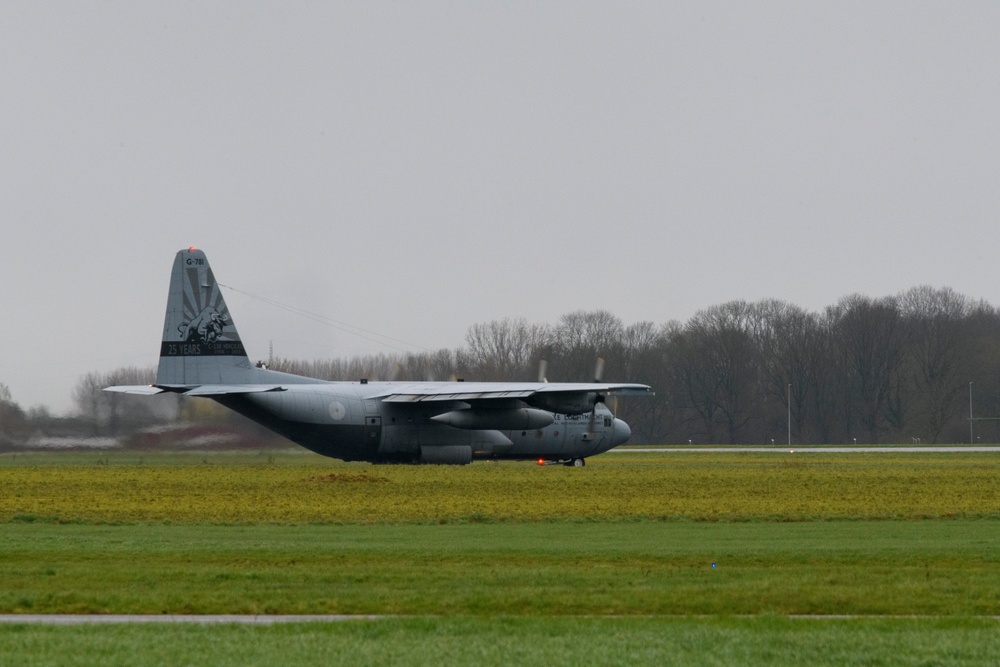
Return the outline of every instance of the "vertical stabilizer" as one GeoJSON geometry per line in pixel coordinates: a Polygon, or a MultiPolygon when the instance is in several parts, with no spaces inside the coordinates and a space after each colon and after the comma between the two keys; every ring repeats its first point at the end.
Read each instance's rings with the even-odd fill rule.
{"type": "Polygon", "coordinates": [[[255,371],[248,358],[227,306],[204,253],[192,247],[176,253],[171,275],[156,384],[161,385],[235,384],[250,382],[255,371]]]}

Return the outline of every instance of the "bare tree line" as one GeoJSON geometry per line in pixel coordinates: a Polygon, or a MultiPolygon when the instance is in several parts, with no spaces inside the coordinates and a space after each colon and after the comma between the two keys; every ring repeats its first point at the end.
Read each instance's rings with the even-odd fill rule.
{"type": "MultiPolygon", "coordinates": [[[[598,358],[605,360],[605,380],[646,382],[655,388],[656,398],[624,401],[615,408],[632,425],[636,443],[782,443],[790,436],[794,443],[962,442],[969,441],[970,382],[974,388],[972,410],[977,418],[1000,416],[1000,311],[984,302],[972,300],[949,289],[920,286],[894,297],[874,298],[853,294],[817,314],[780,300],[734,301],[701,310],[687,322],[625,324],[607,310],[579,311],[563,315],[555,325],[533,324],[523,319],[503,319],[474,325],[467,331],[465,348],[415,355],[389,355],[305,364],[280,359],[276,368],[340,381],[360,378],[410,380],[461,378],[486,381],[536,381],[543,359],[546,378],[555,381],[590,381],[598,358]]],[[[1000,422],[976,422],[978,437],[995,442],[1000,422]]]]}
{"type": "MultiPolygon", "coordinates": [[[[554,325],[530,323],[523,319],[502,319],[470,326],[464,348],[416,354],[387,354],[307,361],[278,358],[271,363],[273,369],[331,380],[411,380],[536,381],[541,370],[550,381],[591,381],[601,357],[604,380],[648,383],[657,391],[654,398],[632,399],[610,406],[632,425],[635,443],[783,443],[790,433],[793,443],[898,442],[965,442],[970,439],[969,405],[977,418],[1000,416],[1000,310],[952,291],[922,286],[893,297],[848,296],[817,314],[778,300],[724,302],[698,312],[686,324],[674,321],[659,325],[646,321],[628,325],[606,310],[578,311],[563,315],[554,325]]],[[[75,387],[74,402],[94,434],[121,434],[148,424],[182,419],[188,402],[172,396],[149,399],[101,392],[102,386],[153,382],[154,367],[86,374],[75,387]]],[[[976,421],[973,433],[985,442],[1000,440],[1000,421],[976,421]]],[[[30,422],[8,394],[0,398],[7,424],[30,422]]]]}

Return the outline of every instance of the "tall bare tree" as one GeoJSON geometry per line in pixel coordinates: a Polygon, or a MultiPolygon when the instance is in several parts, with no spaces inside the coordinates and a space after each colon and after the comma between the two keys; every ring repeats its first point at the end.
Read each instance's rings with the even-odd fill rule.
{"type": "Polygon", "coordinates": [[[847,389],[847,409],[845,416],[850,426],[855,420],[869,442],[875,443],[891,427],[901,427],[903,417],[900,403],[901,373],[905,350],[905,338],[898,301],[892,298],[873,299],[859,294],[844,298],[829,310],[833,327],[834,340],[844,365],[844,382],[847,389]]]}
{"type": "Polygon", "coordinates": [[[907,335],[908,358],[913,389],[909,404],[915,432],[923,434],[930,441],[936,443],[948,424],[960,419],[967,383],[972,374],[972,361],[971,330],[967,322],[975,306],[971,299],[958,294],[949,288],[935,289],[929,286],[919,286],[911,289],[899,296],[899,300],[907,335]]]}
{"type": "Polygon", "coordinates": [[[755,399],[760,392],[759,357],[756,339],[757,322],[748,303],[744,301],[733,301],[700,311],[687,323],[676,350],[678,375],[691,401],[691,406],[705,427],[705,434],[710,440],[714,438],[716,422],[725,429],[727,442],[741,442],[747,435],[745,428],[754,417],[755,399]]]}
{"type": "Polygon", "coordinates": [[[10,389],[6,384],[0,383],[0,447],[18,444],[27,436],[30,426],[23,410],[14,400],[10,389]]]}
{"type": "Polygon", "coordinates": [[[809,412],[809,394],[812,388],[816,364],[821,361],[815,357],[817,338],[820,334],[817,316],[799,307],[778,300],[766,300],[753,305],[760,322],[758,329],[761,363],[769,406],[778,406],[780,410],[769,415],[771,430],[780,432],[790,417],[793,438],[800,443],[811,440],[811,435],[806,433],[806,425],[809,412]]]}
{"type": "Polygon", "coordinates": [[[624,326],[620,319],[606,310],[576,311],[562,316],[554,329],[551,342],[548,348],[549,371],[555,373],[560,381],[592,381],[598,368],[598,359],[604,359],[606,363],[605,370],[612,376],[618,376],[622,371],[621,366],[623,362],[622,345],[624,326]]]}
{"type": "Polygon", "coordinates": [[[480,381],[534,380],[541,351],[551,342],[552,334],[548,325],[531,325],[523,318],[498,320],[470,326],[466,335],[466,348],[461,351],[460,358],[464,372],[480,381]]]}

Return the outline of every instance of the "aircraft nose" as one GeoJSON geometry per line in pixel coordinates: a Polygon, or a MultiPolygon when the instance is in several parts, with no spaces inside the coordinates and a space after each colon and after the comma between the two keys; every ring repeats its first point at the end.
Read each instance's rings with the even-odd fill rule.
{"type": "Polygon", "coordinates": [[[627,423],[620,419],[615,418],[614,422],[613,433],[612,437],[613,447],[621,445],[628,441],[631,435],[631,430],[627,423]]]}

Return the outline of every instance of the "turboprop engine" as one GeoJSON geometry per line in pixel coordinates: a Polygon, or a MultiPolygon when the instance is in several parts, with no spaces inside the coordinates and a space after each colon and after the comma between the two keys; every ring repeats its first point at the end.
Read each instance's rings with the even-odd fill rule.
{"type": "Polygon", "coordinates": [[[454,410],[430,418],[440,423],[457,428],[475,430],[530,430],[543,428],[553,423],[554,419],[552,414],[543,410],[531,408],[520,408],[516,409],[466,409],[454,410]]]}

